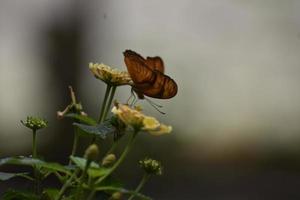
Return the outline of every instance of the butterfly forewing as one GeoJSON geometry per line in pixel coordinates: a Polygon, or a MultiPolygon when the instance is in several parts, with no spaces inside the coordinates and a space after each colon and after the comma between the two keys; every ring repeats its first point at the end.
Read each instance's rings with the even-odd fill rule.
{"type": "Polygon", "coordinates": [[[124,60],[131,78],[135,84],[143,84],[147,85],[152,84],[153,80],[155,79],[155,75],[150,68],[146,66],[140,58],[139,55],[132,51],[128,50],[124,52],[124,60]]]}

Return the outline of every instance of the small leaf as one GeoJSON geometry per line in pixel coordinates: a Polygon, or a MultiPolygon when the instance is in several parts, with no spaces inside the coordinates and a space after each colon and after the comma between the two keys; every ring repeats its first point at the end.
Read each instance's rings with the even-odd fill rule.
{"type": "Polygon", "coordinates": [[[108,186],[104,186],[102,187],[98,187],[94,188],[94,190],[99,191],[116,191],[126,194],[134,195],[135,196],[140,198],[138,199],[147,200],[151,200],[151,198],[140,193],[133,191],[129,190],[119,187],[108,186]]]}
{"type": "Polygon", "coordinates": [[[90,177],[95,178],[103,176],[109,172],[109,169],[107,168],[101,167],[97,168],[91,167],[88,169],[88,174],[90,177]]]}
{"type": "MultiPolygon", "coordinates": [[[[100,177],[108,173],[109,169],[110,168],[106,168],[99,166],[99,164],[92,162],[87,172],[89,176],[93,178],[100,177]]],[[[85,158],[70,156],[71,159],[75,164],[77,166],[83,171],[86,165],[87,161],[85,158]]]]}
{"type": "Polygon", "coordinates": [[[71,172],[65,167],[57,163],[50,163],[37,159],[20,156],[18,157],[10,157],[2,159],[0,159],[0,166],[6,164],[18,165],[31,166],[37,166],[42,168],[49,172],[62,172],[67,174],[71,174],[71,172]]]}
{"type": "Polygon", "coordinates": [[[0,179],[1,181],[5,181],[18,176],[22,176],[27,174],[29,173],[12,173],[0,172],[0,179]]]}
{"type": "Polygon", "coordinates": [[[73,123],[73,125],[77,127],[81,130],[83,130],[79,133],[84,136],[84,135],[89,136],[94,136],[99,137],[103,139],[105,139],[109,133],[110,135],[116,131],[115,127],[113,127],[109,121],[107,121],[95,126],[93,126],[77,123],[73,123]]]}
{"type": "Polygon", "coordinates": [[[27,192],[12,190],[8,190],[10,191],[5,192],[3,196],[2,195],[2,200],[37,200],[40,198],[34,194],[27,192]]]}
{"type": "MultiPolygon", "coordinates": [[[[82,170],[84,170],[85,166],[86,166],[87,160],[84,158],[74,156],[70,156],[70,158],[75,164],[77,166],[82,170]]],[[[99,164],[98,164],[94,162],[93,161],[90,165],[90,167],[99,168],[99,164]]]]}
{"type": "Polygon", "coordinates": [[[44,169],[49,172],[62,172],[66,174],[71,175],[71,172],[67,168],[63,166],[58,163],[49,163],[45,162],[37,165],[41,167],[44,169]]]}
{"type": "Polygon", "coordinates": [[[42,194],[42,200],[55,200],[55,199],[59,193],[59,190],[54,188],[48,188],[44,190],[42,194]]]}
{"type": "Polygon", "coordinates": [[[9,157],[1,159],[0,160],[0,166],[6,164],[20,165],[31,166],[44,163],[45,162],[38,159],[21,156],[17,156],[19,157],[9,157]]]}
{"type": "Polygon", "coordinates": [[[78,120],[82,123],[84,124],[91,125],[95,125],[97,124],[96,120],[93,119],[93,118],[83,115],[72,113],[68,113],[70,114],[67,114],[63,117],[66,117],[78,120]]]}

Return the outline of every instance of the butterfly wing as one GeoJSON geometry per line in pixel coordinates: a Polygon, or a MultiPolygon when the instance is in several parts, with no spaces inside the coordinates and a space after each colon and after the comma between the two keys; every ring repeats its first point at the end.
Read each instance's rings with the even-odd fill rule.
{"type": "Polygon", "coordinates": [[[124,60],[127,67],[129,73],[134,83],[133,88],[141,98],[143,94],[150,97],[162,99],[166,99],[174,97],[177,93],[177,85],[175,81],[168,76],[163,73],[164,69],[164,65],[162,59],[159,57],[149,57],[145,60],[143,57],[131,50],[126,50],[124,53],[124,60]]]}
{"type": "Polygon", "coordinates": [[[124,60],[129,74],[135,85],[136,84],[145,85],[145,87],[150,86],[153,82],[155,79],[155,73],[144,63],[144,59],[138,54],[130,50],[126,50],[124,53],[124,60]]]}
{"type": "MultiPolygon", "coordinates": [[[[166,75],[158,71],[154,71],[155,75],[156,73],[155,80],[151,86],[151,87],[144,88],[142,89],[142,93],[147,96],[154,98],[164,99],[168,99],[173,97],[177,94],[177,90],[178,90],[176,82],[173,79],[166,75]]],[[[139,89],[139,85],[136,85],[137,89],[139,89]]]]}
{"type": "Polygon", "coordinates": [[[164,65],[163,61],[160,57],[156,56],[157,57],[147,57],[146,61],[145,59],[145,64],[150,68],[153,70],[156,70],[162,73],[164,73],[164,65]]]}

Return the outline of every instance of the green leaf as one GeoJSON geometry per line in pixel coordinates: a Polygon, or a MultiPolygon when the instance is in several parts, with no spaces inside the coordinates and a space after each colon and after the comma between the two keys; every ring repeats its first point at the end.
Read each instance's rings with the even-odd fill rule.
{"type": "Polygon", "coordinates": [[[55,199],[59,193],[59,190],[54,188],[48,188],[44,190],[42,194],[42,198],[40,199],[45,200],[55,200],[55,199]]]}
{"type": "MultiPolygon", "coordinates": [[[[93,178],[100,177],[108,173],[109,169],[110,168],[106,168],[99,166],[99,164],[92,162],[87,172],[89,176],[93,178]]],[[[84,170],[85,166],[86,166],[87,160],[84,158],[72,156],[70,158],[75,164],[77,166],[82,170],[84,170]]]]}
{"type": "Polygon", "coordinates": [[[107,168],[101,167],[97,168],[91,167],[88,169],[88,175],[93,178],[99,177],[103,176],[109,172],[109,169],[107,168]]]}
{"type": "Polygon", "coordinates": [[[66,117],[78,120],[82,123],[84,124],[91,125],[95,125],[97,124],[96,120],[93,119],[93,118],[86,116],[78,114],[72,113],[68,113],[70,114],[67,114],[63,117],[66,117]]]}
{"type": "MultiPolygon", "coordinates": [[[[84,158],[74,156],[70,156],[70,158],[75,164],[77,166],[82,170],[84,170],[85,166],[86,166],[87,160],[84,158]]],[[[93,161],[90,165],[90,167],[99,168],[99,164],[98,164],[94,162],[93,161]]]]}
{"type": "Polygon", "coordinates": [[[41,163],[37,165],[41,167],[44,169],[46,169],[46,171],[51,172],[61,172],[66,174],[71,175],[71,171],[64,166],[63,166],[58,163],[53,163],[43,162],[45,163],[41,163]]]}
{"type": "Polygon", "coordinates": [[[109,133],[110,134],[111,134],[115,132],[116,130],[114,126],[113,127],[109,120],[98,125],[94,126],[87,125],[78,123],[73,123],[73,125],[77,127],[81,130],[83,130],[79,133],[83,136],[95,136],[99,138],[105,139],[109,133]]]}
{"type": "Polygon", "coordinates": [[[133,191],[118,187],[108,186],[102,186],[104,187],[99,187],[93,188],[97,191],[117,191],[122,193],[125,194],[133,195],[137,197],[142,200],[151,200],[151,198],[140,193],[133,191]]]}
{"type": "Polygon", "coordinates": [[[6,164],[18,165],[31,166],[35,166],[40,167],[44,169],[49,172],[62,172],[67,174],[71,174],[70,170],[69,170],[65,167],[57,163],[50,163],[37,159],[20,156],[18,157],[10,157],[2,159],[0,159],[0,166],[6,164]]]}
{"type": "Polygon", "coordinates": [[[39,197],[31,193],[27,192],[12,190],[8,190],[10,191],[5,192],[3,196],[2,195],[2,200],[39,200],[39,197]]]}
{"type": "Polygon", "coordinates": [[[44,161],[37,159],[21,156],[17,156],[19,157],[9,157],[1,159],[0,160],[0,166],[5,164],[20,165],[31,166],[44,163],[44,161]]]}
{"type": "Polygon", "coordinates": [[[19,177],[27,174],[29,173],[12,173],[0,172],[0,181],[5,181],[15,177],[19,177]]]}

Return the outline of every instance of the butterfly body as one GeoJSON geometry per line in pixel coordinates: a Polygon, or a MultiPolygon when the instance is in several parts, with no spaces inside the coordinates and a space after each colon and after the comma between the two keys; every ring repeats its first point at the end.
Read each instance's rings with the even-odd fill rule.
{"type": "Polygon", "coordinates": [[[128,70],[133,82],[132,88],[137,94],[140,99],[144,99],[144,95],[149,97],[161,99],[168,99],[174,97],[177,93],[177,84],[173,79],[168,76],[164,74],[164,65],[162,60],[159,56],[153,57],[148,57],[145,59],[141,56],[135,52],[127,49],[124,53],[124,60],[128,70]]]}

